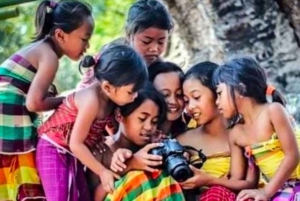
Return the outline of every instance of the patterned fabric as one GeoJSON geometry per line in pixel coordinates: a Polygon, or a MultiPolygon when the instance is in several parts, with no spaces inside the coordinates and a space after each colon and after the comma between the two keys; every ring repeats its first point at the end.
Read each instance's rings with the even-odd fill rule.
{"type": "MultiPolygon", "coordinates": [[[[57,144],[63,147],[69,151],[69,147],[68,145],[71,132],[78,112],[74,102],[75,93],[74,93],[66,97],[63,102],[54,113],[43,125],[38,128],[39,135],[45,135],[49,137],[53,141],[57,144]]],[[[91,126],[88,136],[85,142],[87,146],[91,149],[95,146],[95,144],[102,140],[103,140],[103,136],[105,131],[105,126],[113,121],[109,118],[105,118],[107,119],[101,120],[96,119],[91,126]]]]}
{"type": "Polygon", "coordinates": [[[300,199],[300,180],[296,181],[291,180],[286,182],[284,187],[275,194],[271,200],[274,201],[299,201],[300,199]]]}
{"type": "MultiPolygon", "coordinates": [[[[201,169],[202,170],[208,174],[217,178],[224,177],[229,174],[230,168],[230,153],[226,152],[227,153],[221,153],[208,156],[207,155],[207,159],[203,165],[201,169]],[[217,166],[215,165],[218,164],[217,166]]],[[[198,156],[192,156],[190,160],[190,161],[192,164],[196,161],[200,159],[199,158],[198,156]]]]}
{"type": "MultiPolygon", "coordinates": [[[[272,179],[281,163],[284,158],[284,153],[282,149],[278,138],[276,134],[273,134],[270,140],[250,146],[246,147],[246,155],[250,161],[255,163],[259,168],[261,172],[266,183],[272,179]]],[[[291,175],[288,181],[284,185],[281,190],[279,190],[272,200],[280,201],[283,200],[293,200],[297,196],[300,201],[300,195],[295,195],[300,193],[300,187],[299,189],[300,181],[300,161],[299,163],[291,175]]],[[[295,130],[296,137],[299,151],[300,149],[300,130],[295,130]]]]}
{"type": "Polygon", "coordinates": [[[180,185],[176,181],[165,172],[147,173],[143,171],[132,171],[127,173],[124,177],[115,183],[115,190],[113,194],[109,194],[104,201],[145,201],[143,200],[152,201],[157,201],[155,200],[164,201],[185,201],[180,185]]]}
{"type": "Polygon", "coordinates": [[[18,55],[13,55],[3,63],[0,66],[0,137],[0,153],[4,154],[7,153],[27,153],[35,149],[36,141],[36,126],[34,125],[37,115],[28,111],[25,105],[25,98],[30,86],[31,82],[35,76],[36,70],[27,60],[18,55]]]}
{"type": "MultiPolygon", "coordinates": [[[[246,155],[249,159],[253,160],[265,177],[266,180],[268,181],[273,178],[273,177],[281,163],[284,157],[284,154],[282,149],[278,138],[276,134],[273,134],[272,138],[268,141],[252,145],[253,146],[246,147],[246,155]]],[[[290,179],[300,179],[300,161],[299,163],[290,177],[290,179]]],[[[298,145],[298,149],[300,145],[300,130],[296,130],[296,137],[298,145]]]]}
{"type": "Polygon", "coordinates": [[[90,67],[90,68],[83,69],[82,68],[83,72],[82,80],[77,84],[76,89],[79,90],[87,87],[96,82],[97,80],[94,75],[94,67],[90,67]]]}
{"type": "Polygon", "coordinates": [[[84,171],[83,166],[77,159],[67,152],[61,149],[57,148],[49,142],[41,138],[38,143],[37,150],[37,159],[36,157],[38,172],[40,176],[47,200],[48,201],[89,201],[90,197],[84,171]]]}
{"type": "Polygon", "coordinates": [[[23,201],[26,199],[38,199],[40,200],[44,198],[42,186],[40,184],[40,180],[38,176],[37,172],[35,168],[35,152],[31,152],[26,154],[10,155],[0,155],[0,200],[15,201],[23,201]]]}
{"type": "Polygon", "coordinates": [[[232,192],[226,188],[221,186],[214,186],[205,191],[200,195],[199,201],[235,201],[236,199],[236,194],[232,192]]]}

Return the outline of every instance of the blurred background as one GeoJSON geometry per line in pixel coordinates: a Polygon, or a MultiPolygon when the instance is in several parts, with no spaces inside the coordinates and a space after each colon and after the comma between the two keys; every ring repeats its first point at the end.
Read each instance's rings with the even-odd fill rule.
{"type": "MultiPolygon", "coordinates": [[[[229,58],[238,55],[247,55],[256,58],[264,68],[271,84],[284,93],[289,102],[288,109],[299,121],[300,117],[300,6],[299,0],[181,0],[162,0],[170,10],[175,22],[175,28],[170,38],[165,58],[178,64],[185,69],[197,62],[208,60],[220,63],[229,58]]],[[[39,1],[29,0],[0,0],[0,63],[25,44],[29,43],[34,33],[34,16],[39,1]]],[[[128,9],[135,0],[86,0],[92,7],[96,26],[93,37],[90,42],[91,46],[87,53],[92,54],[97,53],[101,46],[119,37],[124,36],[124,27],[128,9]]],[[[81,76],[78,70],[78,63],[72,62],[67,58],[63,58],[60,63],[59,71],[55,81],[59,92],[73,89],[81,76]]]]}

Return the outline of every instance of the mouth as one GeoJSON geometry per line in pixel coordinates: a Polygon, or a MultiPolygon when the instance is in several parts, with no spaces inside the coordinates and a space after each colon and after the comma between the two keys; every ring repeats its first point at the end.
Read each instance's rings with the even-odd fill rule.
{"type": "Polygon", "coordinates": [[[150,134],[140,134],[140,136],[141,136],[143,140],[148,141],[150,141],[150,134]]]}
{"type": "Polygon", "coordinates": [[[179,107],[168,107],[168,112],[174,114],[174,113],[178,113],[179,109],[179,107]]]}
{"type": "Polygon", "coordinates": [[[158,57],[158,55],[146,55],[145,58],[147,61],[153,61],[157,59],[158,57]]]}
{"type": "Polygon", "coordinates": [[[192,118],[196,120],[200,117],[201,113],[197,112],[196,112],[192,114],[192,118]]]}

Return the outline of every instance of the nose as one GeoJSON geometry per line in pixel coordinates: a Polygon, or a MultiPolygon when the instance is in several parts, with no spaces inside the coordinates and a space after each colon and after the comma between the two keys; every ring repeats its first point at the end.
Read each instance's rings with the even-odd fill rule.
{"type": "Polygon", "coordinates": [[[149,51],[152,52],[157,52],[158,50],[158,44],[156,43],[151,43],[150,48],[149,46],[149,51]]]}
{"type": "Polygon", "coordinates": [[[138,96],[138,92],[135,92],[132,96],[133,100],[138,96]]]}
{"type": "Polygon", "coordinates": [[[186,106],[189,111],[193,110],[195,108],[195,104],[193,100],[190,100],[186,106]]]}
{"type": "Polygon", "coordinates": [[[167,99],[167,103],[172,104],[176,104],[177,102],[176,98],[173,94],[171,97],[170,95],[167,99]]]}
{"type": "Polygon", "coordinates": [[[218,107],[220,103],[219,98],[220,97],[217,97],[216,102],[215,102],[218,107]]]}
{"type": "Polygon", "coordinates": [[[152,125],[150,121],[146,121],[144,125],[144,129],[147,131],[151,131],[152,127],[152,125]]]}

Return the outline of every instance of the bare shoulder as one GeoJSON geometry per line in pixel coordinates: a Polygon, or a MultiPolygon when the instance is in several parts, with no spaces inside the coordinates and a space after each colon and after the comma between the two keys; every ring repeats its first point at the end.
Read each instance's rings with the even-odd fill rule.
{"type": "Polygon", "coordinates": [[[287,114],[287,112],[283,105],[279,103],[275,102],[271,103],[270,102],[267,106],[266,105],[268,114],[270,117],[275,116],[281,114],[287,114]]]}
{"type": "Polygon", "coordinates": [[[75,104],[77,108],[85,106],[84,107],[90,106],[93,110],[94,111],[98,111],[99,105],[99,99],[96,92],[90,88],[86,88],[77,92],[75,92],[75,98],[74,96],[75,102],[75,104]]]}
{"type": "Polygon", "coordinates": [[[232,143],[233,142],[235,143],[237,139],[240,139],[238,138],[242,135],[241,134],[243,131],[242,125],[238,124],[236,124],[233,128],[229,129],[228,133],[229,137],[229,141],[232,143]]]}

